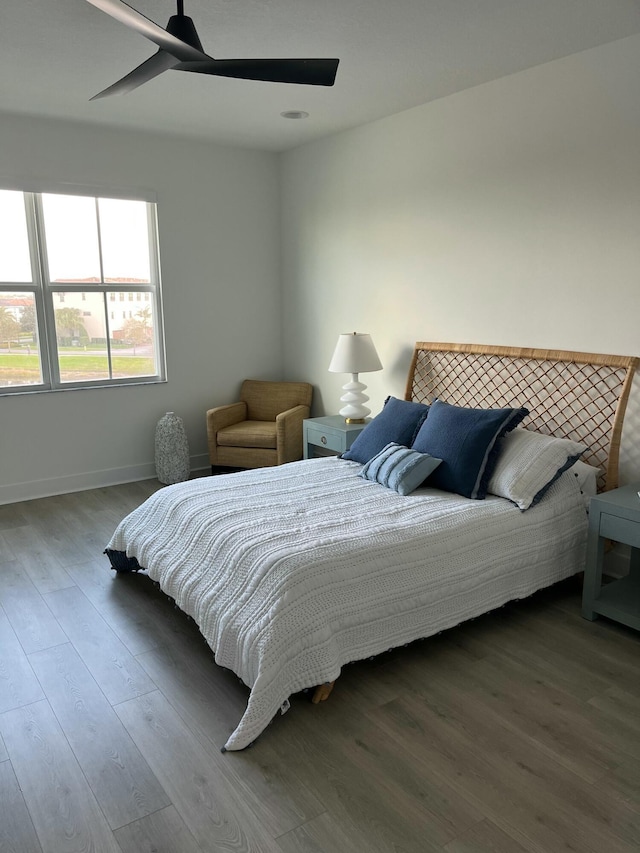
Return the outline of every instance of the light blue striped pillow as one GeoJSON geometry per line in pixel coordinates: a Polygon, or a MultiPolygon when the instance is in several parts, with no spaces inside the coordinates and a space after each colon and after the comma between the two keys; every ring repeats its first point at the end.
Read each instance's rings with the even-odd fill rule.
{"type": "Polygon", "coordinates": [[[437,467],[443,461],[426,453],[422,453],[392,442],[386,445],[383,449],[364,465],[359,475],[364,478],[378,483],[403,495],[408,495],[421,485],[437,467]]]}

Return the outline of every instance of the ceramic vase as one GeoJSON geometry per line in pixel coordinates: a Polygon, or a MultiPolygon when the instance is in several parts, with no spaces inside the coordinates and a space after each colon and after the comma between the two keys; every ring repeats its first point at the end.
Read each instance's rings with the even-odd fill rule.
{"type": "Polygon", "coordinates": [[[168,412],[157,422],[155,434],[155,465],[157,478],[163,484],[174,484],[188,480],[190,473],[190,457],[187,437],[182,418],[172,412],[168,412]]]}

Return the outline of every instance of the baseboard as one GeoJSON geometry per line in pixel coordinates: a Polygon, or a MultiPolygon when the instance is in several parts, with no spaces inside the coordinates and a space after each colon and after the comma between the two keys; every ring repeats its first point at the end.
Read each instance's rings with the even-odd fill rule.
{"type": "MultiPolygon", "coordinates": [[[[0,486],[0,505],[75,492],[155,478],[156,474],[154,462],[137,465],[87,472],[65,476],[0,486]]],[[[210,469],[209,459],[206,453],[190,457],[191,474],[195,474],[210,469]]]]}

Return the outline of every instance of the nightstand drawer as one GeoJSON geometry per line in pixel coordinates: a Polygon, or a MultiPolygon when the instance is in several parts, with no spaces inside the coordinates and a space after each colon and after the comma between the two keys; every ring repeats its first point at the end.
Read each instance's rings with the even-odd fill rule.
{"type": "Polygon", "coordinates": [[[638,548],[640,548],[640,525],[637,521],[633,521],[606,513],[601,513],[600,522],[599,536],[638,548]]]}
{"type": "Polygon", "coordinates": [[[345,448],[345,443],[344,436],[340,434],[336,434],[329,431],[321,431],[314,429],[310,429],[308,433],[308,440],[312,443],[321,447],[338,452],[342,452],[345,448]]]}

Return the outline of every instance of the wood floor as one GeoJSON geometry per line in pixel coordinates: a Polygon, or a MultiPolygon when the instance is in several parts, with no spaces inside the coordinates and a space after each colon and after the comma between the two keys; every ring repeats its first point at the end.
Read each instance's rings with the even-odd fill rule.
{"type": "Polygon", "coordinates": [[[290,712],[277,718],[251,749],[221,755],[220,748],[242,715],[248,691],[232,674],[219,669],[195,627],[144,575],[115,576],[101,552],[118,521],[159,486],[150,481],[0,507],[0,851],[15,853],[201,853],[205,851],[296,853],[627,853],[640,851],[640,635],[604,620],[590,623],[580,617],[578,585],[570,582],[435,637],[345,669],[328,702],[312,706],[308,694],[292,697],[290,712]]]}

